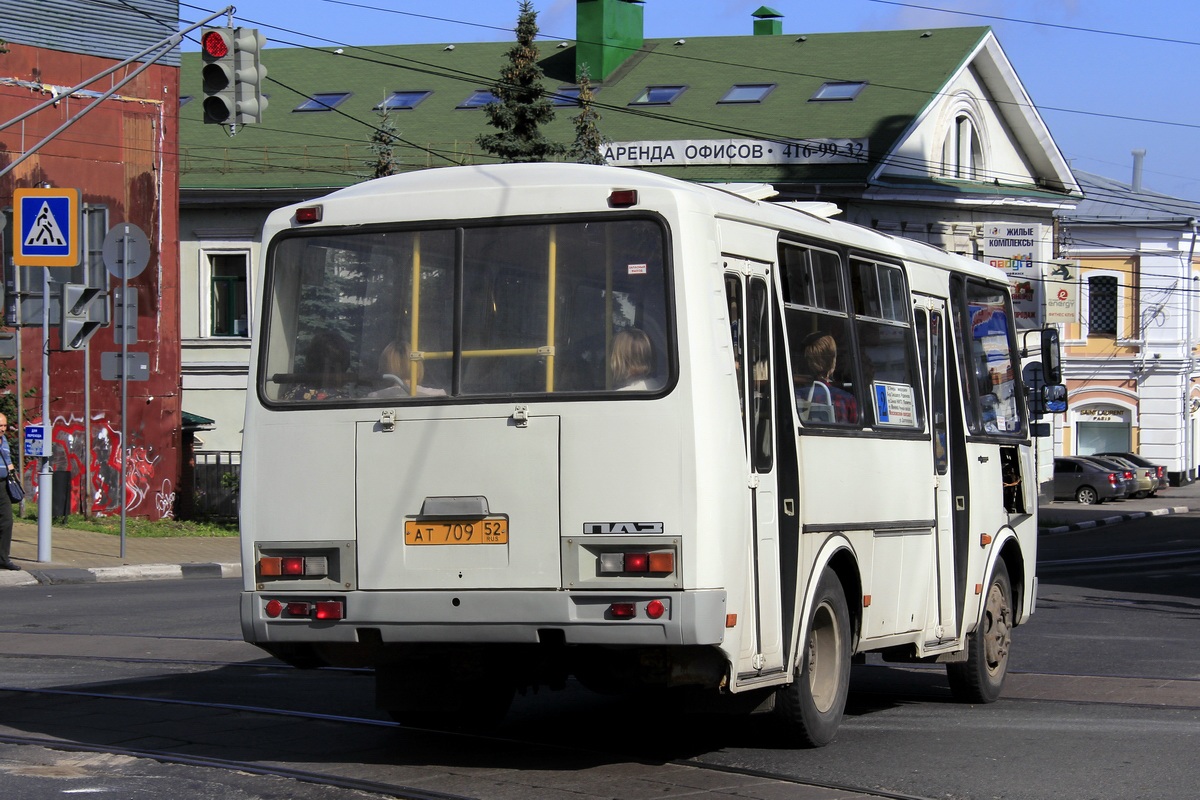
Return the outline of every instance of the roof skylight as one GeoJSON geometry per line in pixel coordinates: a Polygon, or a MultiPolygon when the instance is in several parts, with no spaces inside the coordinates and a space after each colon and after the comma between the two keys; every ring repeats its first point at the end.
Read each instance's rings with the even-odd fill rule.
{"type": "MultiPolygon", "coordinates": [[[[552,104],[555,106],[575,106],[579,105],[580,88],[577,86],[564,86],[555,90],[551,97],[552,104]]],[[[592,86],[590,90],[594,96],[600,92],[600,87],[592,86]]]]}
{"type": "Polygon", "coordinates": [[[475,108],[484,106],[496,102],[500,100],[490,90],[480,89],[475,91],[456,108],[475,108]]]}
{"type": "Polygon", "coordinates": [[[386,99],[374,107],[374,110],[393,110],[412,109],[433,93],[429,90],[416,90],[408,91],[403,90],[392,92],[386,99]]]}
{"type": "Polygon", "coordinates": [[[292,110],[298,112],[315,112],[332,110],[351,96],[352,92],[331,92],[327,93],[316,93],[292,110]]]}
{"type": "Polygon", "coordinates": [[[831,81],[823,84],[810,99],[810,101],[853,101],[866,85],[867,81],[831,81]]]}
{"type": "Polygon", "coordinates": [[[735,84],[717,103],[755,103],[762,102],[769,93],[775,88],[777,84],[735,84]]]}
{"type": "Polygon", "coordinates": [[[686,90],[687,86],[683,85],[653,85],[648,87],[636,98],[629,105],[668,105],[672,103],[686,90]]]}

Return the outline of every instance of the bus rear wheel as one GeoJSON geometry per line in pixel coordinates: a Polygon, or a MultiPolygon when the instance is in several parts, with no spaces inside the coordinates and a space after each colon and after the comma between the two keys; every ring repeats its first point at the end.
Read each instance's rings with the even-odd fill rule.
{"type": "Polygon", "coordinates": [[[967,658],[965,662],[947,664],[947,675],[952,693],[959,702],[982,704],[994,702],[1000,697],[1006,675],[1010,649],[1013,617],[1011,583],[1005,564],[1001,559],[996,564],[987,591],[983,616],[975,631],[969,636],[967,658]]]}
{"type": "Polygon", "coordinates": [[[826,569],[821,578],[807,625],[807,637],[798,655],[792,683],[777,690],[776,711],[785,724],[791,737],[801,746],[818,747],[829,743],[834,739],[844,713],[848,691],[851,659],[851,636],[848,606],[841,582],[831,570],[826,569]]]}

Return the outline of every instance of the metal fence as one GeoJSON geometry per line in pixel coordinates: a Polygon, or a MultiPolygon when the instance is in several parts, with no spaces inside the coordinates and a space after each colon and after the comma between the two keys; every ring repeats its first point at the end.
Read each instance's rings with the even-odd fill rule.
{"type": "Polygon", "coordinates": [[[192,485],[190,489],[191,507],[189,515],[194,519],[220,521],[236,521],[238,514],[238,503],[240,484],[240,451],[202,451],[195,453],[195,465],[192,472],[192,485]]]}

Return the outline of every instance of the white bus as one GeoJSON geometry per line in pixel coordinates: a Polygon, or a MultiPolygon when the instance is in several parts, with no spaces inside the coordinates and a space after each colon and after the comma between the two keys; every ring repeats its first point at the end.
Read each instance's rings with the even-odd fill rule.
{"type": "Polygon", "coordinates": [[[246,640],[293,664],[373,666],[379,704],[398,720],[422,724],[482,723],[503,716],[515,690],[576,680],[598,690],[691,687],[779,714],[796,744],[820,745],[832,740],[843,714],[852,660],[877,651],[888,661],[945,662],[954,695],[970,702],[993,702],[1003,688],[1012,630],[1034,611],[1037,489],[1007,277],[976,261],[786,206],[632,170],[557,163],[432,169],[368,182],[272,214],[265,226],[242,466],[242,626],[246,640]]]}

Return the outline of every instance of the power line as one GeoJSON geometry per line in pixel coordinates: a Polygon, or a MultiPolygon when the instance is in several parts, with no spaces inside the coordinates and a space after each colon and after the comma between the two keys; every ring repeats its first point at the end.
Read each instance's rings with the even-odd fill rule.
{"type": "Polygon", "coordinates": [[[988,19],[1027,25],[1118,37],[1192,46],[1200,46],[1200,42],[1195,41],[1114,31],[1029,20],[982,13],[943,8],[889,0],[867,0],[875,3],[970,17],[988,19]]]}

